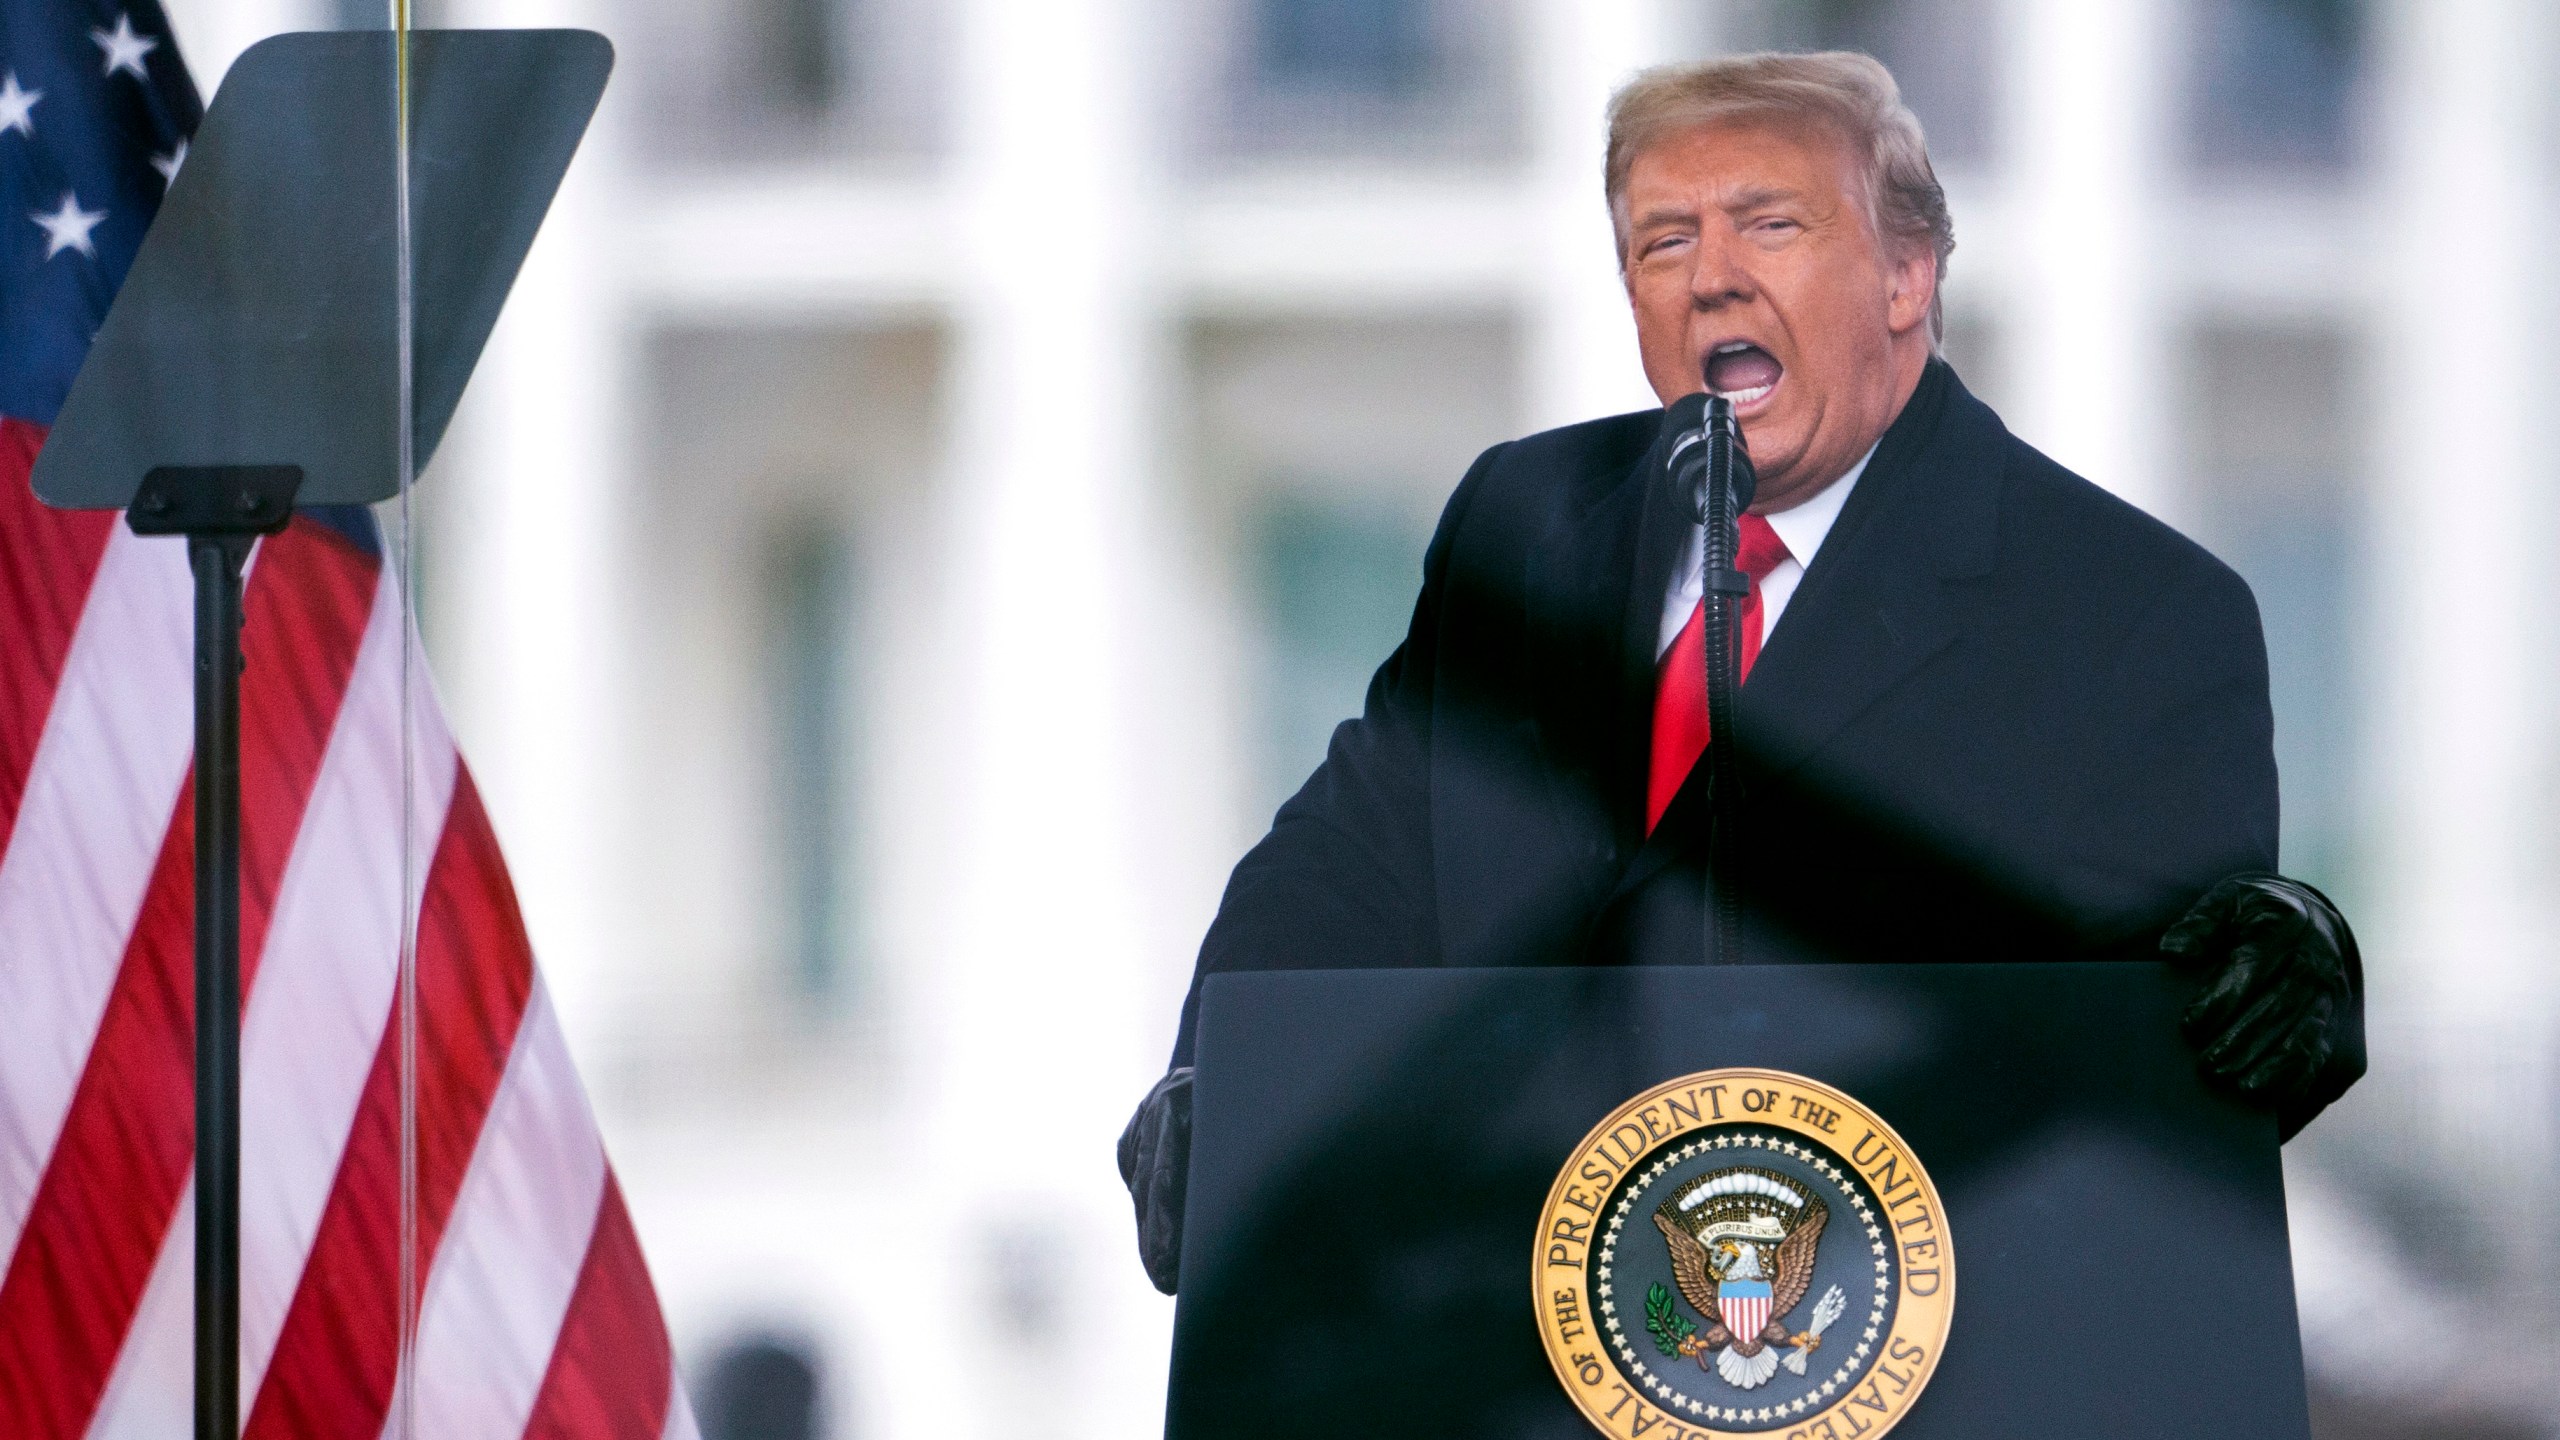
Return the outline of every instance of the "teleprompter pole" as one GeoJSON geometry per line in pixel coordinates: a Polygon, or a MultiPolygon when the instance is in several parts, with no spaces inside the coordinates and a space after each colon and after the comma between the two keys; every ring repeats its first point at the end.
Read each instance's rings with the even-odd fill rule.
{"type": "Polygon", "coordinates": [[[241,666],[242,568],[254,537],[214,533],[187,536],[195,591],[195,1095],[197,1177],[195,1269],[196,1440],[238,1434],[238,1232],[240,1121],[239,792],[238,680],[241,666]]]}
{"type": "Polygon", "coordinates": [[[235,1440],[239,1433],[240,935],[240,792],[239,699],[244,569],[255,539],[287,524],[302,471],[290,466],[253,467],[160,467],[149,472],[126,517],[137,535],[185,535],[194,579],[194,871],[196,1219],[195,1254],[195,1440],[235,1440]]]}

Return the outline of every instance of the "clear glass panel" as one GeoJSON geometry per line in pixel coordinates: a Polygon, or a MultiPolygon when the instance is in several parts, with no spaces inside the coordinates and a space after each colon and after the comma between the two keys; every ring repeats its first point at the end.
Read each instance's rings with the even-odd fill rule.
{"type": "MultiPolygon", "coordinates": [[[[2486,155],[2527,195],[2548,184],[2537,88],[2492,63],[2531,31],[2530,5],[2478,20],[2305,4],[1698,3],[1657,6],[1265,3],[915,6],[664,2],[617,17],[633,101],[622,148],[593,151],[599,186],[525,318],[523,383],[466,415],[481,475],[565,465],[594,507],[567,555],[492,538],[533,513],[457,470],[429,631],[512,826],[545,838],[519,876],[555,926],[566,1017],[649,1245],[709,1434],[889,1435],[943,1421],[949,1395],[1091,1434],[1152,1433],[1163,1415],[1171,1309],[1144,1282],[1106,1150],[1164,1062],[1196,950],[1232,874],[1404,631],[1439,508],[1479,452],[1538,426],[1648,403],[1546,408],[1632,346],[1600,249],[1597,137],[1610,83],[1685,46],[1867,49],[1893,69],[1960,188],[1948,355],[2016,434],[2188,528],[2253,584],[2270,654],[2286,867],[2329,887],[2368,937],[2376,1067],[2287,1157],[2317,1432],[2519,1433],[2558,1350],[2546,1242],[2505,1208],[2549,1201],[2552,996],[2525,977],[2546,950],[2548,839],[2504,793],[2542,793],[2549,581],[2493,533],[2552,534],[2531,405],[2545,305],[2507,221],[2428,296],[2460,343],[2375,311],[2371,257],[2417,258],[2423,174],[2373,177],[2378,202],[2219,186],[2224,167],[2353,172],[2368,138],[2399,134],[2413,156],[2486,155]],[[2399,1254],[2413,1308],[2503,1317],[2459,1365],[2481,1385],[2457,1405],[2352,1305],[2356,1283],[2399,1254]],[[2079,262],[2066,237],[2131,215],[2146,236],[2134,276],[2079,262]],[[2128,82],[2152,103],[2129,136],[2061,102],[2128,82]],[[2458,1119],[2461,1085],[2537,1140],[2477,1161],[2490,1122],[2458,1119]],[[593,617],[599,662],[558,662],[564,613],[593,617]],[[2456,436],[2394,404],[2406,386],[2465,417],[2456,436]],[[2415,567],[2404,599],[2370,592],[2386,554],[2415,567]],[[2467,986],[2503,996],[2501,1018],[2448,1016],[2467,986]]],[[[1392,1281],[1348,1275],[1339,1295],[1472,1296],[1477,1279],[1423,1263],[1392,1281]]],[[[1385,1096],[1421,1084],[1384,1049],[1363,1076],[1385,1096]]],[[[1450,1329],[1514,1322],[1506,1290],[1450,1329]]]]}
{"type": "MultiPolygon", "coordinates": [[[[2286,868],[2329,888],[2364,935],[2374,1070],[2285,1153],[2290,1244],[2318,1436],[2530,1434],[2560,1373],[2552,1245],[2560,1020],[2549,978],[2550,507],[2540,412],[2549,304],[2511,200],[2552,186],[2533,7],[1775,3],[1599,4],[654,0],[597,11],[455,2],[413,14],[421,29],[592,22],[617,46],[617,75],[418,483],[388,505],[304,513],[251,562],[244,707],[246,917],[243,1411],[254,1434],[307,1433],[343,1405],[353,1434],[510,1434],[583,1403],[653,1433],[733,1440],[963,1431],[1152,1434],[1164,1424],[1176,1313],[1141,1270],[1111,1146],[1169,1056],[1195,958],[1232,875],[1405,631],[1441,506],[1479,453],[1540,426],[1646,406],[1626,323],[1598,207],[1600,117],[1611,83],[1689,43],[1869,48],[1893,68],[1961,186],[1949,355],[2016,434],[2187,528],[2252,584],[2269,651],[2286,868]],[[2131,280],[2056,253],[2095,196],[2147,228],[2131,280]],[[2076,135],[2087,115],[2009,110],[2117,83],[2136,64],[2153,133],[2076,135]],[[2372,194],[2223,192],[2227,166],[2347,174],[2372,194]],[[2458,162],[2490,218],[2446,233],[2439,187],[2458,162]],[[2173,373],[2107,389],[2054,383],[2157,354],[2173,373]],[[2078,15],[2160,20],[2156,44],[2113,46],[2078,15]],[[343,699],[308,705],[285,684],[336,654],[343,699]]],[[[148,0],[80,10],[49,59],[1,8],[0,321],[0,371],[0,1041],[158,1024],[149,1070],[0,1042],[0,1123],[59,1108],[56,1148],[0,1151],[0,1357],[38,1337],[10,1306],[77,1287],[133,1318],[83,1360],[99,1434],[183,1433],[191,1401],[189,1167],[107,1179],[165,1212],[148,1245],[109,1263],[65,1237],[52,1157],[94,1135],[96,1096],[188,1155],[180,1025],[124,998],[136,976],[183,994],[188,916],[164,879],[190,751],[181,544],[38,508],[15,473],[62,402],[26,388],[44,346],[91,333],[185,124],[122,135],[114,191],[35,174],[83,86],[130,97],[181,54],[208,92],[270,31],[396,25],[378,0],[148,0]],[[102,599],[151,588],[115,663],[156,667],[105,720],[113,796],[45,778],[72,733],[102,599]],[[75,946],[49,931],[117,874],[125,887],[75,946]],[[68,555],[90,578],[18,614],[68,555]],[[52,310],[42,282],[78,275],[88,310],[52,310]],[[21,1019],[81,993],[100,1019],[21,1019]]],[[[1542,1060],[1490,1061],[1536,1017],[1446,1015],[1349,1059],[1342,1123],[1417,1234],[1468,1196],[1545,1189],[1555,1165],[1492,1165],[1414,1117],[1455,1076],[1487,1112],[1542,1060]]],[[[1473,1364],[1524,1334],[1527,1220],[1501,1222],[1480,1267],[1463,1235],[1388,1274],[1325,1267],[1361,1237],[1309,1229],[1240,1314],[1440,1317],[1415,1366],[1473,1364]]],[[[319,393],[396,488],[400,359],[355,329],[319,393]]],[[[486,67],[415,91],[421,107],[488,102],[525,136],[540,108],[486,67]]],[[[1565,1395],[1537,1359],[1475,1392],[1489,1434],[1565,1395]]],[[[174,363],[199,326],[133,362],[161,401],[245,368],[174,363]]],[[[1269,1333],[1233,1375],[1348,1373],[1378,1356],[1353,1339],[1302,1371],[1269,1333]]],[[[411,412],[428,405],[437,256],[420,244],[411,412]]],[[[197,311],[294,302],[242,272],[194,288],[197,311]]],[[[1508,936],[1482,906],[1542,904],[1535,886],[1458,886],[1457,915],[1508,936]]],[[[505,155],[432,172],[446,196],[495,193],[505,155]]],[[[1553,807],[1439,831],[1546,841],[1553,807]]],[[[237,423],[179,458],[275,460],[237,423]]],[[[1609,1052],[1631,1095],[1652,1079],[1633,1040],[1609,1052]]],[[[110,417],[104,434],[149,438],[162,404],[110,417]]],[[[1278,1181],[1244,1199],[1283,1216],[1309,1192],[1278,1181]]],[[[1582,682],[1569,654],[1534,661],[1566,700],[1582,682]]],[[[333,125],[311,108],[272,119],[315,144],[333,125]]]]}

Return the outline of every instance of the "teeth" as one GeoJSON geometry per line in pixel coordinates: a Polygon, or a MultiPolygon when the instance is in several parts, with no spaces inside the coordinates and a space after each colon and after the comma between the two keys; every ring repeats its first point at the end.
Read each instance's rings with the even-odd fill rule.
{"type": "Polygon", "coordinates": [[[1735,353],[1746,349],[1753,348],[1752,342],[1737,340],[1718,345],[1711,353],[1718,354],[1735,353]]]}
{"type": "Polygon", "coordinates": [[[1745,389],[1727,392],[1723,391],[1715,392],[1739,406],[1745,405],[1765,396],[1773,390],[1775,382],[1745,389]]]}

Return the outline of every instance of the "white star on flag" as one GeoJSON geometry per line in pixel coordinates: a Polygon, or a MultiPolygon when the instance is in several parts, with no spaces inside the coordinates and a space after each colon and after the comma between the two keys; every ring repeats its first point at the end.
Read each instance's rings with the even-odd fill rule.
{"type": "Polygon", "coordinates": [[[67,249],[72,249],[92,258],[96,255],[90,232],[107,217],[104,211],[91,212],[80,209],[74,193],[65,191],[59,209],[50,215],[40,212],[33,213],[30,218],[48,234],[47,261],[67,249]]]}
{"type": "Polygon", "coordinates": [[[174,183],[175,176],[186,161],[188,150],[188,142],[181,138],[170,153],[162,155],[153,155],[149,162],[154,169],[163,176],[165,186],[174,183]]]}
{"type": "Polygon", "coordinates": [[[43,96],[43,91],[29,91],[22,88],[13,70],[0,80],[0,135],[14,130],[33,138],[32,112],[35,105],[43,96]]]}
{"type": "Polygon", "coordinates": [[[105,64],[102,74],[111,76],[120,70],[127,71],[138,80],[148,80],[142,60],[160,44],[157,39],[138,35],[132,27],[129,15],[120,14],[114,31],[92,30],[91,36],[104,52],[105,64]]]}

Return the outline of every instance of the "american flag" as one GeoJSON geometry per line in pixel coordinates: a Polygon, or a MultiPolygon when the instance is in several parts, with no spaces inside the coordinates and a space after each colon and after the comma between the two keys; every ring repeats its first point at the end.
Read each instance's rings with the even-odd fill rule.
{"type": "MultiPolygon", "coordinates": [[[[50,511],[32,497],[29,468],[201,114],[158,0],[0,0],[0,1437],[184,1436],[192,1418],[191,584],[182,540],[136,538],[113,515],[50,511]]],[[[404,625],[395,578],[366,511],[307,511],[255,553],[247,588],[243,693],[243,1432],[254,1437],[396,1436],[400,1144],[396,964],[402,909],[400,715],[404,625]]],[[[430,699],[414,720],[419,1070],[417,1251],[420,1282],[412,1383],[419,1436],[694,1436],[646,1264],[531,954],[489,819],[430,699]]]]}

